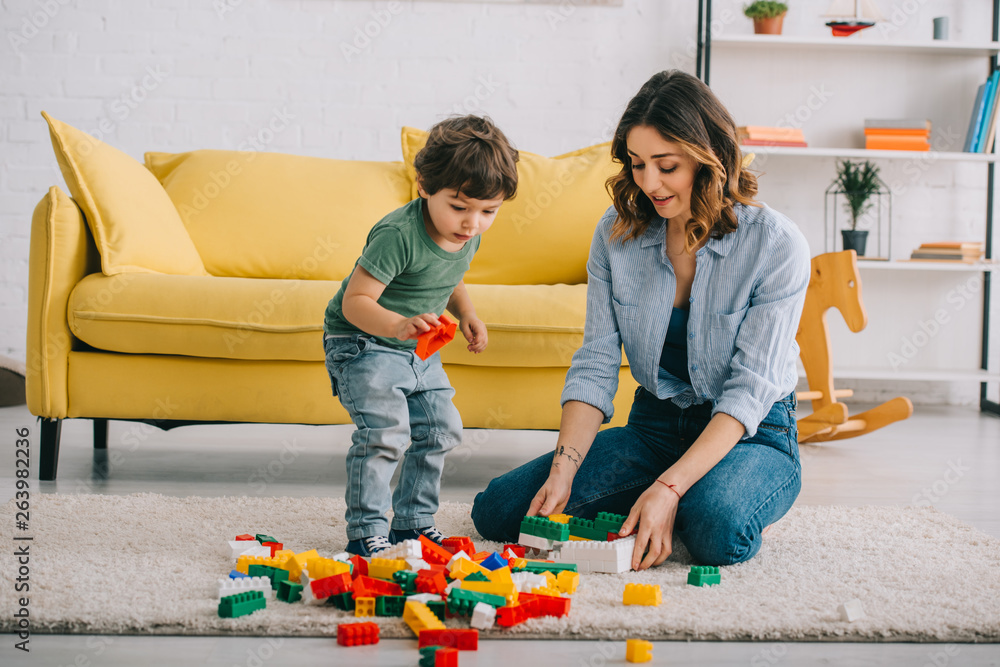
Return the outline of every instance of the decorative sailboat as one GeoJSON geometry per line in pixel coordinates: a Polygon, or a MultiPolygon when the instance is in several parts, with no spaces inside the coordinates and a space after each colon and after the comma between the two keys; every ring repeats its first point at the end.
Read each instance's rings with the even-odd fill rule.
{"type": "Polygon", "coordinates": [[[874,26],[876,22],[883,20],[883,17],[871,0],[834,0],[825,17],[834,19],[824,24],[831,28],[833,37],[843,37],[851,35],[861,30],[874,26]]]}

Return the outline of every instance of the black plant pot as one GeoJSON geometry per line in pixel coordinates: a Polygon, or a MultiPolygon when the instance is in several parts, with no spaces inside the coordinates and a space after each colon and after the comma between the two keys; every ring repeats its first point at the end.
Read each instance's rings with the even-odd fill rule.
{"type": "Polygon", "coordinates": [[[858,256],[864,256],[865,254],[867,237],[869,232],[866,230],[842,230],[843,250],[855,250],[858,256]]]}

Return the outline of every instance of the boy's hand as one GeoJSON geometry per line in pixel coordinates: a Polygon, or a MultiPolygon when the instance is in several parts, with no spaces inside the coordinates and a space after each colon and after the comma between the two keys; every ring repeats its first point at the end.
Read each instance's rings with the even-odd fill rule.
{"type": "Polygon", "coordinates": [[[434,313],[426,313],[402,320],[397,327],[394,337],[400,340],[408,340],[417,338],[422,334],[427,332],[439,325],[439,319],[434,313]]]}
{"type": "Polygon", "coordinates": [[[486,325],[478,317],[469,317],[461,321],[460,327],[463,334],[469,343],[468,348],[469,351],[477,354],[481,352],[486,348],[488,341],[488,337],[486,325]]]}

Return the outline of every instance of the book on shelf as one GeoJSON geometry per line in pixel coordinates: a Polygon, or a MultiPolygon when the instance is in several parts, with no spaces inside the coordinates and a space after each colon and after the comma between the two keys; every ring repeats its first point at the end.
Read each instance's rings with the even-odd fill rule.
{"type": "Polygon", "coordinates": [[[739,126],[737,130],[737,139],[745,145],[797,146],[802,147],[807,146],[802,130],[798,128],[755,126],[739,126]]]}
{"type": "Polygon", "coordinates": [[[937,242],[922,243],[919,249],[943,249],[954,250],[971,251],[975,250],[981,252],[983,248],[983,243],[979,242],[942,241],[937,242]]]}
{"type": "Polygon", "coordinates": [[[925,130],[929,134],[931,127],[931,121],[924,119],[865,119],[864,126],[867,129],[908,129],[925,130]]]}
{"type": "Polygon", "coordinates": [[[887,150],[910,151],[930,151],[930,142],[924,137],[897,137],[867,136],[865,148],[869,150],[887,150]]]}
{"type": "Polygon", "coordinates": [[[998,115],[1000,109],[1000,70],[996,70],[987,78],[986,82],[979,87],[970,118],[969,127],[963,148],[964,152],[981,153],[993,152],[998,115]]]}
{"type": "Polygon", "coordinates": [[[765,140],[741,139],[741,145],[748,146],[771,146],[794,147],[809,147],[806,142],[783,141],[771,140],[765,140]]]}
{"type": "Polygon", "coordinates": [[[866,119],[864,130],[866,150],[930,151],[930,144],[931,122],[927,120],[907,119],[866,119]]]}
{"type": "Polygon", "coordinates": [[[948,241],[940,242],[925,243],[911,252],[911,260],[947,260],[968,263],[975,263],[981,259],[983,252],[983,244],[975,242],[955,242],[948,241]]]}
{"type": "Polygon", "coordinates": [[[976,134],[980,122],[984,113],[983,102],[988,84],[984,83],[979,86],[974,103],[965,141],[963,147],[963,152],[973,152],[976,134]]]}

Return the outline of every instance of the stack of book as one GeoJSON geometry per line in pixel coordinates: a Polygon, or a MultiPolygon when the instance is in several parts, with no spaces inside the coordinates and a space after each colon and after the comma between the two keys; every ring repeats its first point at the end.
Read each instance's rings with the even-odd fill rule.
{"type": "Polygon", "coordinates": [[[742,126],[737,128],[738,139],[743,146],[774,146],[807,147],[802,130],[797,128],[768,127],[764,126],[742,126]]]}
{"type": "Polygon", "coordinates": [[[866,119],[864,130],[867,150],[887,150],[930,151],[931,121],[922,119],[866,119]]]}
{"type": "Polygon", "coordinates": [[[983,253],[983,244],[978,242],[936,242],[934,243],[925,243],[911,253],[911,260],[927,260],[954,261],[972,263],[979,261],[983,253]]]}
{"type": "Polygon", "coordinates": [[[981,153],[994,152],[994,142],[997,128],[998,114],[1000,108],[1000,69],[992,73],[978,89],[963,149],[964,152],[981,153]]]}

